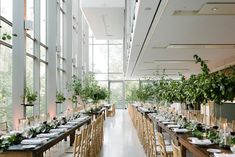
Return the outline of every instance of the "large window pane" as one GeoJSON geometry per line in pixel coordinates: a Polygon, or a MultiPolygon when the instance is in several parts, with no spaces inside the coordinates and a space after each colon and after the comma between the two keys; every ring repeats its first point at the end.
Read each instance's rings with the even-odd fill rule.
{"type": "Polygon", "coordinates": [[[26,38],[26,52],[32,54],[34,53],[34,41],[31,39],[27,37],[26,38]]]}
{"type": "Polygon", "coordinates": [[[109,40],[109,44],[123,44],[123,40],[109,40]]]}
{"type": "Polygon", "coordinates": [[[40,41],[45,44],[46,44],[46,0],[40,0],[40,41]]]}
{"type": "Polygon", "coordinates": [[[13,13],[12,8],[13,7],[12,2],[14,0],[1,0],[0,2],[1,4],[0,5],[1,9],[0,7],[1,11],[1,16],[2,16],[9,20],[10,21],[12,21],[12,11],[13,13]]]}
{"type": "Polygon", "coordinates": [[[94,50],[93,48],[94,62],[93,60],[94,64],[94,72],[97,73],[107,73],[108,71],[108,46],[106,45],[93,45],[94,50]]]}
{"type": "Polygon", "coordinates": [[[135,98],[133,96],[131,91],[133,91],[131,90],[135,88],[136,89],[140,88],[139,87],[139,81],[125,81],[125,96],[127,103],[129,103],[133,102],[135,98]]]}
{"type": "Polygon", "coordinates": [[[109,72],[123,72],[123,49],[122,45],[109,45],[109,72]]]}
{"type": "Polygon", "coordinates": [[[107,40],[101,40],[94,38],[93,39],[93,44],[106,44],[107,46],[108,42],[107,40]]]}
{"type": "Polygon", "coordinates": [[[47,61],[47,59],[46,48],[45,48],[42,46],[40,46],[40,59],[45,60],[43,61],[47,61]]]}
{"type": "MultiPolygon", "coordinates": [[[[5,34],[10,35],[12,34],[12,27],[5,23],[6,22],[0,21],[0,27],[1,25],[0,30],[0,35],[2,38],[3,34],[7,33],[5,34]]],[[[12,40],[11,40],[5,39],[7,40],[3,40],[3,41],[12,45],[12,40]]],[[[3,39],[1,38],[0,38],[1,41],[3,39]]]]}
{"type": "Polygon", "coordinates": [[[93,72],[93,51],[92,53],[93,49],[93,45],[89,45],[89,71],[93,72]]]}
{"type": "Polygon", "coordinates": [[[95,74],[95,80],[108,80],[108,74],[95,74]]]}
{"type": "Polygon", "coordinates": [[[107,89],[108,89],[108,81],[98,81],[98,85],[107,89]]]}
{"type": "Polygon", "coordinates": [[[0,45],[0,122],[6,121],[8,122],[11,127],[12,125],[12,120],[11,122],[12,116],[12,50],[2,45],[0,45]]]}
{"type": "Polygon", "coordinates": [[[33,89],[33,79],[34,69],[33,66],[34,68],[33,58],[32,58],[28,56],[26,56],[26,86],[30,88],[31,89],[33,89]]]}
{"type": "Polygon", "coordinates": [[[45,108],[47,108],[46,97],[46,64],[44,63],[40,63],[40,114],[45,114],[47,113],[47,109],[45,108]]]}
{"type": "MultiPolygon", "coordinates": [[[[26,56],[26,86],[31,90],[33,90],[33,81],[34,83],[33,79],[34,69],[34,65],[33,61],[34,59],[28,56],[26,56]]],[[[26,116],[28,117],[33,116],[33,107],[28,107],[30,106],[26,107],[26,116]]]]}
{"type": "Polygon", "coordinates": [[[123,74],[109,74],[109,80],[123,80],[124,79],[123,76],[124,78],[123,74]]]}
{"type": "MultiPolygon", "coordinates": [[[[26,3],[26,19],[34,22],[34,0],[27,0],[26,3]]],[[[34,29],[30,30],[27,30],[27,33],[31,35],[33,38],[34,34],[34,29]]]]}
{"type": "Polygon", "coordinates": [[[61,52],[60,53],[61,57],[63,57],[64,47],[64,30],[63,32],[64,28],[64,15],[62,11],[60,11],[60,40],[61,52]]]}

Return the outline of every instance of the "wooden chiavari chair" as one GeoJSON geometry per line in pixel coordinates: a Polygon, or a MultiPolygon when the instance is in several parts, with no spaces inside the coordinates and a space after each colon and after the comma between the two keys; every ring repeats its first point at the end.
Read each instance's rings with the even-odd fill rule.
{"type": "Polygon", "coordinates": [[[181,146],[176,146],[172,140],[173,155],[173,157],[182,157],[182,150],[181,146]]]}
{"type": "Polygon", "coordinates": [[[172,146],[167,146],[165,145],[165,141],[162,133],[157,132],[157,134],[159,145],[159,150],[161,157],[172,157],[173,155],[173,151],[172,146]]]}
{"type": "Polygon", "coordinates": [[[1,122],[0,124],[0,128],[1,134],[6,134],[8,131],[8,127],[7,122],[1,122]]]}

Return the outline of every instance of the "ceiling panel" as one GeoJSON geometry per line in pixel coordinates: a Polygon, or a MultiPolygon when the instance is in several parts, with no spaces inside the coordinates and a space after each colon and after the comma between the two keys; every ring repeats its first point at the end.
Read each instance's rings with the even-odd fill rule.
{"type": "MultiPolygon", "coordinates": [[[[170,1],[165,6],[164,10],[161,14],[157,14],[149,31],[149,33],[146,39],[141,39],[145,42],[141,45],[142,50],[138,52],[138,56],[136,60],[128,63],[134,67],[128,70],[127,76],[144,76],[145,74],[143,69],[155,69],[159,68],[166,69],[179,68],[177,69],[185,68],[189,70],[183,72],[184,74],[189,75],[200,71],[199,65],[195,65],[193,59],[193,55],[196,54],[206,61],[210,65],[216,64],[220,60],[226,60],[235,54],[235,17],[232,12],[229,14],[221,13],[226,11],[226,5],[221,5],[225,2],[222,0],[176,0],[170,1]],[[217,6],[217,11],[213,14],[209,9],[217,6]],[[218,3],[222,6],[214,5],[210,5],[212,4],[218,3]],[[179,62],[182,60],[189,60],[187,61],[179,62]],[[218,9],[220,9],[220,14],[218,13],[218,9]]],[[[235,3],[235,0],[229,0],[230,4],[235,3]]],[[[129,58],[136,58],[134,55],[129,58]]],[[[149,75],[151,70],[147,70],[149,75]]],[[[231,6],[227,6],[232,10],[231,6]]],[[[145,23],[141,24],[145,26],[145,23]]],[[[233,60],[229,61],[233,63],[233,60]]]]}

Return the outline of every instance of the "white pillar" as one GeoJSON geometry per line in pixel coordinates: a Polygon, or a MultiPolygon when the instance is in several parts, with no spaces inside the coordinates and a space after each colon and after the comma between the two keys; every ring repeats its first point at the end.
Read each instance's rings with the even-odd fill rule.
{"type": "MultiPolygon", "coordinates": [[[[37,91],[38,95],[37,101],[35,102],[35,106],[33,107],[34,115],[38,115],[40,114],[38,113],[43,114],[39,112],[40,110],[40,102],[39,104],[40,96],[40,64],[39,60],[35,60],[37,61],[34,61],[34,90],[37,91]]],[[[40,41],[40,18],[34,18],[34,36],[37,41],[40,41]]],[[[40,58],[40,43],[38,42],[34,42],[34,55],[38,58],[40,58]]],[[[36,6],[34,11],[35,15],[35,17],[40,17],[40,1],[35,1],[34,4],[34,6],[36,6]]]]}
{"type": "Polygon", "coordinates": [[[56,98],[56,70],[57,72],[56,61],[57,55],[56,55],[57,35],[57,0],[48,0],[47,3],[47,36],[48,54],[48,58],[49,64],[48,62],[47,81],[47,110],[51,117],[55,116],[56,114],[56,102],[55,104],[56,98]]]}
{"type": "Polygon", "coordinates": [[[19,124],[18,123],[18,119],[23,117],[23,107],[21,104],[23,103],[21,97],[23,96],[24,92],[25,79],[26,63],[25,42],[26,39],[24,27],[24,1],[22,0],[14,0],[13,3],[13,34],[15,34],[18,36],[13,36],[13,42],[12,57],[13,61],[12,70],[13,72],[12,77],[12,95],[13,121],[13,129],[18,129],[19,124]]]}
{"type": "MultiPolygon", "coordinates": [[[[67,0],[66,2],[66,6],[65,23],[65,27],[64,31],[65,37],[65,50],[66,56],[65,69],[66,71],[65,82],[72,82],[72,50],[73,44],[72,39],[73,35],[72,30],[73,32],[72,19],[72,0],[67,0]]],[[[65,106],[64,110],[69,109],[73,109],[72,102],[67,99],[66,100],[64,107],[65,106]]],[[[67,90],[65,90],[65,94],[66,98],[67,98],[71,97],[71,93],[67,92],[67,90]]]]}
{"type": "Polygon", "coordinates": [[[78,26],[78,39],[77,37],[78,42],[75,44],[78,44],[77,55],[78,73],[77,71],[78,75],[78,78],[82,79],[83,75],[83,66],[82,61],[83,55],[82,50],[83,38],[82,23],[82,13],[80,7],[80,1],[78,4],[78,20],[77,18],[78,26]]]}

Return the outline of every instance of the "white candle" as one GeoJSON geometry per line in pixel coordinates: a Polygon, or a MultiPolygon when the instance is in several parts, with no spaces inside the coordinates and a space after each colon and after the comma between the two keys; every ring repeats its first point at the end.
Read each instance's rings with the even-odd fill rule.
{"type": "Polygon", "coordinates": [[[223,126],[224,128],[224,135],[226,132],[226,128],[227,124],[225,122],[223,126]]]}

